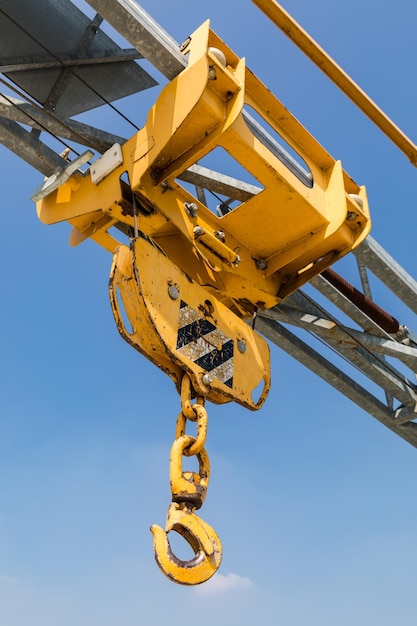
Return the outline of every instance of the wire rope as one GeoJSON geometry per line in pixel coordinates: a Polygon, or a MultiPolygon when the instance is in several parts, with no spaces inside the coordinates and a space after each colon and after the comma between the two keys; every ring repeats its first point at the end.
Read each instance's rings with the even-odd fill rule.
{"type": "MultiPolygon", "coordinates": [[[[80,155],[73,147],[69,145],[61,138],[48,128],[28,111],[22,108],[19,104],[15,102],[4,93],[0,95],[12,106],[26,116],[35,124],[35,128],[39,127],[50,135],[56,140],[78,156],[80,155]]],[[[22,92],[13,85],[9,84],[7,81],[0,77],[0,83],[4,85],[9,89],[18,95],[29,104],[38,109],[42,114],[46,114],[54,120],[59,122],[64,127],[72,133],[78,136],[84,143],[84,138],[70,127],[37,103],[37,102],[30,99],[25,92],[22,92]]]]}

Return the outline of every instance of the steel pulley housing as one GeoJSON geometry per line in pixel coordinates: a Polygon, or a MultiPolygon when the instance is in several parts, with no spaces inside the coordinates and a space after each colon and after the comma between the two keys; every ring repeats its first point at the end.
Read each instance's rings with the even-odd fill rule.
{"type": "Polygon", "coordinates": [[[215,295],[197,284],[188,276],[174,265],[170,259],[144,238],[140,237],[132,242],[131,248],[121,245],[114,257],[109,284],[111,304],[118,329],[124,339],[169,375],[179,388],[185,371],[189,374],[195,392],[218,404],[233,400],[250,409],[257,409],[263,404],[270,387],[269,349],[266,341],[243,320],[218,301],[215,295]]]}

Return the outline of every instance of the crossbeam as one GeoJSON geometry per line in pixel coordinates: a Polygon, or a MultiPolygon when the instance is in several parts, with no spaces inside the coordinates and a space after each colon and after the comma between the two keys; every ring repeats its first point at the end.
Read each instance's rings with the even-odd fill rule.
{"type": "MultiPolygon", "coordinates": [[[[29,126],[39,131],[45,131],[54,135],[92,148],[98,152],[103,153],[116,143],[122,143],[126,140],[119,136],[86,124],[68,118],[61,120],[38,106],[9,96],[4,96],[0,94],[0,117],[22,124],[29,126]]],[[[20,133],[16,138],[21,137],[20,133]]]]}
{"type": "Polygon", "coordinates": [[[33,70],[57,68],[86,65],[95,65],[107,63],[113,63],[124,62],[143,58],[141,54],[134,48],[129,49],[113,50],[106,49],[93,51],[88,53],[78,52],[77,54],[57,53],[52,61],[49,54],[38,55],[1,58],[0,67],[0,73],[7,73],[33,70]]]}

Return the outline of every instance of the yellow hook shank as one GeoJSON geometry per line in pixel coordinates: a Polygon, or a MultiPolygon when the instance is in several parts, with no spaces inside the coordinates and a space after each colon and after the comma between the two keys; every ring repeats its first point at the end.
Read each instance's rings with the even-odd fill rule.
{"type": "Polygon", "coordinates": [[[172,581],[183,585],[196,585],[205,582],[215,574],[220,565],[222,557],[222,547],[221,542],[217,534],[206,522],[183,506],[173,503],[168,510],[165,532],[159,525],[153,525],[150,529],[153,535],[153,539],[155,559],[160,570],[172,581]],[[172,530],[178,532],[189,544],[195,554],[194,558],[188,561],[183,561],[173,554],[167,534],[172,530]]]}

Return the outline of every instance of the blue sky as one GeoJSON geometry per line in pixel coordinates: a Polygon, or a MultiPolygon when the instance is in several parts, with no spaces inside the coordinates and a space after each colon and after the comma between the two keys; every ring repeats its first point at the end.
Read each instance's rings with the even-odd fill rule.
{"type": "MultiPolygon", "coordinates": [[[[264,408],[255,414],[233,405],[209,407],[208,449],[213,473],[202,516],[215,528],[223,541],[224,557],[218,576],[199,588],[183,588],[166,581],[154,564],[150,524],[163,524],[169,500],[168,461],[180,401],[170,380],[121,341],[114,324],[106,292],[111,256],[90,241],[75,249],[68,247],[69,226],[42,226],[29,199],[42,176],[1,148],[3,302],[0,312],[0,622],[6,626],[132,626],[139,623],[180,625],[186,615],[200,626],[223,624],[278,626],[370,626],[415,626],[415,531],[417,504],[415,495],[416,451],[276,347],[272,349],[272,390],[264,408]]],[[[142,5],[179,42],[209,17],[213,28],[254,71],[359,183],[367,186],[373,220],[373,235],[411,274],[415,274],[416,172],[404,156],[247,0],[200,2],[143,0],[142,5]]],[[[389,4],[368,0],[306,2],[294,0],[282,4],[412,138],[417,138],[414,75],[416,3],[404,0],[389,4]]],[[[117,105],[140,127],[155,96],[155,91],[117,105]]],[[[127,136],[134,131],[99,109],[90,120],[127,136]]],[[[416,331],[410,314],[390,303],[390,312],[416,331]]]]}

